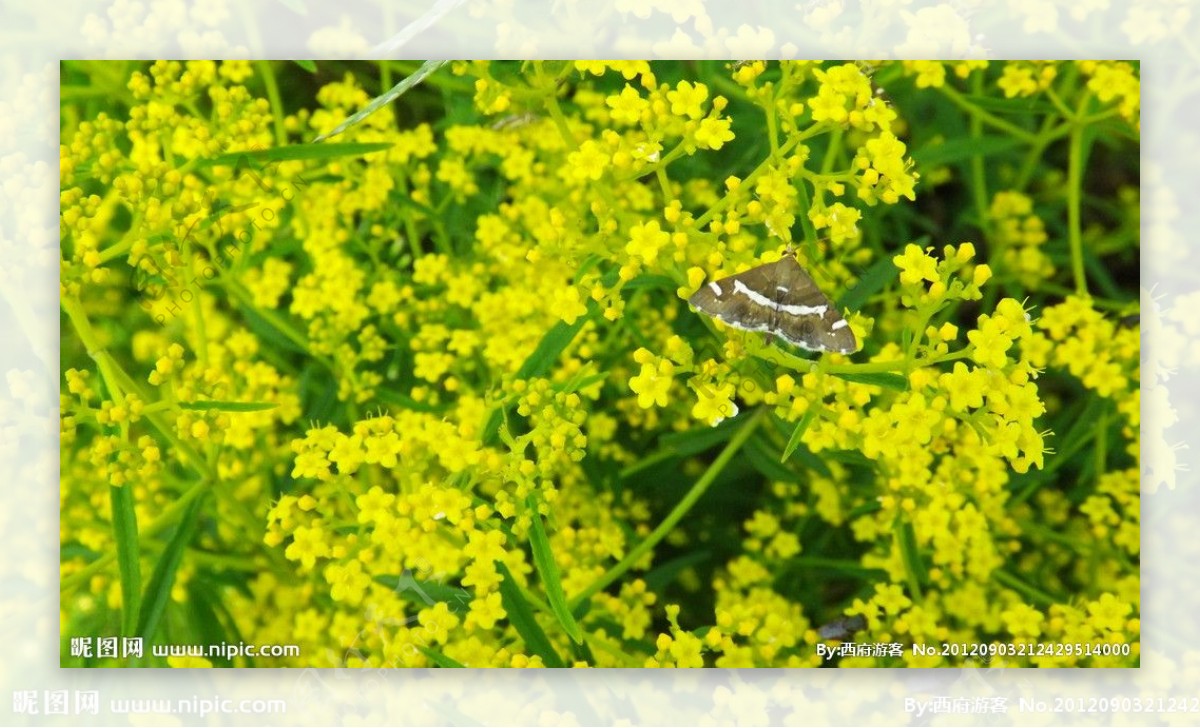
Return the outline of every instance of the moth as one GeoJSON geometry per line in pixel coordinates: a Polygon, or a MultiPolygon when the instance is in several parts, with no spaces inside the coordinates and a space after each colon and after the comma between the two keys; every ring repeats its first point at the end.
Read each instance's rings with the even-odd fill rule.
{"type": "Polygon", "coordinates": [[[857,350],[858,344],[849,324],[790,252],[779,261],[758,266],[738,274],[710,282],[701,287],[689,300],[690,304],[703,313],[741,330],[768,333],[809,351],[825,351],[847,354],[857,350]]]}

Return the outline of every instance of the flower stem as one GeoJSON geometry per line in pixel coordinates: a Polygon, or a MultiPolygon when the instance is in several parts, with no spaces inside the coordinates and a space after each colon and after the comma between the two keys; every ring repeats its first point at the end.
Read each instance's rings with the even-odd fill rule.
{"type": "Polygon", "coordinates": [[[1069,134],[1068,186],[1068,234],[1076,292],[1083,296],[1087,296],[1087,286],[1083,255],[1081,224],[1083,153],[1083,124],[1074,123],[1069,134]]]}
{"type": "Polygon", "coordinates": [[[768,409],[759,407],[749,418],[724,449],[665,519],[640,543],[631,550],[624,558],[568,602],[572,610],[585,601],[614,582],[638,562],[659,542],[666,537],[704,494],[736,453],[760,424],[768,409]]]}

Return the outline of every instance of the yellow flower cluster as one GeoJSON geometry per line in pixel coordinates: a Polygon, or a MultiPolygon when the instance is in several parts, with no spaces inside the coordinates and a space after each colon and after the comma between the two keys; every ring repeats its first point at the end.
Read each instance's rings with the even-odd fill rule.
{"type": "MultiPolygon", "coordinates": [[[[1062,299],[1064,260],[1106,232],[1071,230],[1071,247],[1046,232],[1079,195],[1038,195],[1024,173],[973,198],[977,243],[920,238],[938,226],[908,210],[929,179],[917,151],[940,153],[876,86],[893,83],[950,113],[977,100],[956,90],[965,78],[994,98],[1042,93],[1055,102],[1092,104],[1076,122],[1136,117],[1137,66],[1093,63],[1066,74],[1058,64],[749,62],[680,64],[636,61],[454,62],[406,93],[413,117],[374,113],[319,145],[304,141],[331,132],[373,99],[354,73],[322,85],[308,110],[273,102],[280,65],[175,60],[143,65],[119,86],[128,106],[64,125],[61,170],[63,361],[62,418],[63,631],[122,621],[139,609],[129,574],[153,574],[173,630],[183,602],[209,632],[302,646],[296,666],[818,666],[827,622],[859,617],[870,642],[1105,641],[1132,646],[1131,656],[1008,658],[1001,665],[1133,665],[1138,658],[1139,335],[1100,288],[1062,299]],[[708,281],[781,259],[793,254],[848,320],[861,350],[814,357],[697,314],[685,302],[708,281]]],[[[840,665],[948,665],[906,650],[905,657],[843,657],[840,665]]],[[[981,107],[967,123],[1008,124],[981,107]]]]}

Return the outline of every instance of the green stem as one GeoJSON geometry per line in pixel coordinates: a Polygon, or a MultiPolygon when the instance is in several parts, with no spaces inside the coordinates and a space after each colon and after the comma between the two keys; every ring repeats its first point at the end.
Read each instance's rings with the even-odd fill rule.
{"type": "Polygon", "coordinates": [[[980,121],[1003,131],[1028,143],[1033,143],[1037,141],[1037,136],[1033,133],[993,115],[971,103],[956,90],[948,85],[944,85],[939,89],[951,102],[973,117],[977,117],[980,121]]]}
{"type": "Polygon", "coordinates": [[[1103,476],[1107,469],[1107,444],[1108,414],[1106,410],[1101,410],[1096,422],[1095,439],[1095,447],[1094,447],[1096,466],[1096,478],[1099,479],[1103,476]]]}
{"type": "MultiPolygon", "coordinates": [[[[195,498],[205,493],[209,485],[208,479],[196,483],[186,492],[165,508],[158,518],[139,531],[141,537],[151,537],[171,526],[175,525],[179,516],[195,498]]],[[[115,550],[106,553],[79,570],[60,579],[60,594],[67,594],[85,584],[94,576],[116,560],[117,554],[115,550]]]]}
{"type": "Polygon", "coordinates": [[[992,576],[994,580],[1028,597],[1045,608],[1058,603],[1062,603],[1062,600],[1025,582],[1003,570],[992,571],[992,576]]]}
{"type": "Polygon", "coordinates": [[[775,90],[773,89],[772,93],[766,96],[763,102],[763,107],[765,112],[768,131],[768,138],[772,155],[777,154],[779,149],[778,128],[778,124],[776,116],[775,90]]]}
{"type": "Polygon", "coordinates": [[[284,125],[284,109],[276,78],[270,61],[263,60],[256,62],[263,79],[267,94],[272,110],[276,146],[285,146],[287,142],[287,137],[284,125]]]}
{"type": "MultiPolygon", "coordinates": [[[[985,240],[991,242],[992,238],[986,180],[983,156],[976,154],[970,158],[970,169],[972,180],[973,196],[980,229],[985,240]]],[[[977,116],[972,116],[970,120],[970,136],[977,141],[981,141],[983,136],[983,120],[977,116]]],[[[974,93],[982,94],[983,74],[974,74],[972,80],[974,93]]]]}
{"type": "MultiPolygon", "coordinates": [[[[760,176],[766,172],[774,162],[784,157],[797,145],[804,139],[806,135],[797,135],[792,137],[775,153],[769,154],[741,183],[743,187],[752,183],[760,176]]],[[[734,194],[726,194],[694,222],[697,230],[701,229],[734,200],[734,194]]]]}
{"type": "Polygon", "coordinates": [[[564,115],[558,102],[556,94],[556,89],[552,88],[546,92],[545,103],[547,109],[566,145],[569,150],[577,150],[579,145],[572,135],[564,115]]]}
{"type": "Polygon", "coordinates": [[[912,600],[917,603],[923,602],[923,593],[920,585],[921,580],[917,570],[922,567],[920,555],[916,550],[916,546],[912,538],[912,524],[902,517],[897,517],[893,527],[893,534],[897,547],[900,552],[906,579],[912,600]]]}
{"type": "Polygon", "coordinates": [[[666,537],[704,494],[736,453],[756,429],[767,412],[767,408],[759,408],[749,418],[724,449],[678,504],[656,528],[618,563],[568,602],[572,610],[614,582],[638,562],[659,542],[666,537]]]}
{"type": "Polygon", "coordinates": [[[1072,125],[1069,136],[1068,185],[1068,235],[1076,293],[1082,296],[1087,296],[1087,285],[1083,254],[1081,222],[1083,156],[1082,125],[1076,123],[1072,125]]]}

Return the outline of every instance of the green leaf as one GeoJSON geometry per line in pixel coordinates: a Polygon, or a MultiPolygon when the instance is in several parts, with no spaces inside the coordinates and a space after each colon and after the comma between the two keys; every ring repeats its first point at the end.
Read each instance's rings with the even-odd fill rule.
{"type": "Polygon", "coordinates": [[[205,498],[201,496],[192,501],[182,515],[175,531],[157,562],[145,591],[142,602],[143,608],[139,617],[137,635],[148,641],[154,636],[169,601],[176,574],[184,552],[192,537],[205,498]]]}
{"type": "Polygon", "coordinates": [[[446,405],[437,405],[418,401],[398,391],[380,386],[375,388],[375,395],[377,399],[386,404],[407,410],[431,413],[440,413],[446,410],[446,405]]]}
{"type": "Polygon", "coordinates": [[[743,420],[739,417],[729,418],[714,426],[703,426],[684,431],[663,436],[660,441],[664,447],[681,457],[686,457],[704,452],[716,445],[729,440],[738,429],[743,420]]]}
{"type": "MultiPolygon", "coordinates": [[[[560,320],[545,334],[534,351],[524,362],[516,375],[516,379],[527,379],[542,376],[547,373],[566,347],[570,344],[584,325],[598,309],[593,302],[589,302],[589,311],[587,315],[577,318],[574,323],[568,324],[560,320]]],[[[494,444],[507,405],[500,405],[491,411],[481,436],[481,441],[485,444],[494,444]]]]}
{"type": "MultiPolygon", "coordinates": [[[[470,601],[473,596],[467,589],[438,582],[417,579],[408,572],[398,576],[393,574],[385,575],[378,575],[372,578],[375,582],[394,591],[396,595],[402,598],[429,606],[439,602],[452,603],[456,602],[460,604],[470,601]]],[[[453,605],[451,611],[455,611],[453,605]]]]}
{"type": "Polygon", "coordinates": [[[438,667],[449,668],[464,668],[464,665],[446,656],[439,651],[432,648],[418,645],[419,651],[423,654],[438,667]]]}
{"type": "Polygon", "coordinates": [[[913,151],[911,156],[918,166],[932,167],[956,163],[978,157],[983,157],[1008,151],[1026,144],[1022,139],[1009,136],[984,136],[980,137],[966,137],[950,140],[937,144],[932,144],[913,151]]]}
{"type": "MultiPolygon", "coordinates": [[[[203,644],[219,644],[225,642],[235,642],[239,640],[231,640],[214,609],[214,602],[219,599],[211,585],[197,580],[191,580],[188,585],[188,597],[190,608],[188,612],[189,623],[194,633],[203,644]]],[[[214,657],[214,663],[232,666],[230,658],[214,657]]]]}
{"type": "Polygon", "coordinates": [[[237,151],[198,161],[197,167],[216,166],[237,166],[255,162],[310,160],[325,160],[349,156],[357,157],[366,154],[385,150],[391,147],[392,143],[336,143],[326,144],[310,143],[274,147],[265,149],[237,151]]]}
{"type": "Polygon", "coordinates": [[[784,466],[770,444],[758,433],[747,441],[743,451],[746,458],[755,469],[770,480],[785,482],[799,482],[800,479],[796,472],[784,466]]]}
{"type": "Polygon", "coordinates": [[[899,374],[891,372],[877,372],[859,373],[848,372],[844,373],[833,373],[833,375],[846,381],[868,385],[878,386],[899,391],[908,391],[909,385],[907,378],[899,374]]]}
{"type": "Polygon", "coordinates": [[[413,39],[429,29],[454,8],[462,4],[465,0],[437,0],[425,13],[411,21],[397,33],[372,51],[371,55],[376,57],[393,58],[402,56],[396,52],[413,39]]]}
{"type": "Polygon", "coordinates": [[[530,511],[531,522],[530,541],[535,566],[543,583],[551,610],[569,637],[577,644],[583,641],[582,631],[573,616],[569,607],[561,584],[560,573],[554,558],[541,516],[538,511],[535,497],[531,494],[527,499],[526,504],[530,511]]]}
{"type": "Polygon", "coordinates": [[[890,256],[885,256],[877,261],[868,268],[854,288],[843,295],[838,302],[838,307],[843,310],[860,310],[870,296],[882,290],[892,282],[898,275],[898,271],[890,256]]]}
{"type": "Polygon", "coordinates": [[[178,406],[184,409],[207,411],[214,410],[229,412],[252,412],[269,410],[279,406],[275,403],[263,402],[242,402],[205,400],[202,401],[178,402],[178,406]]]}
{"type": "Polygon", "coordinates": [[[655,567],[643,577],[649,591],[653,593],[661,593],[685,569],[705,562],[712,558],[712,551],[705,549],[699,549],[684,554],[655,567]]]}
{"type": "Polygon", "coordinates": [[[914,529],[911,522],[907,520],[897,520],[895,530],[896,544],[900,551],[910,589],[913,597],[919,599],[921,592],[920,587],[927,579],[927,573],[918,548],[914,529]]]}
{"type": "Polygon", "coordinates": [[[565,664],[536,620],[530,605],[523,595],[520,585],[516,583],[511,573],[502,561],[495,561],[496,567],[502,578],[500,589],[502,603],[509,620],[531,652],[541,657],[546,667],[565,667],[565,664]]]}
{"type": "Polygon", "coordinates": [[[642,274],[630,280],[622,286],[622,291],[629,290],[637,290],[642,289],[675,291],[678,286],[675,280],[667,276],[658,274],[642,274]]]}
{"type": "Polygon", "coordinates": [[[293,62],[295,63],[305,70],[311,73],[315,73],[317,69],[316,65],[313,61],[309,60],[294,60],[293,62]]]}
{"type": "Polygon", "coordinates": [[[306,353],[306,350],[281,332],[275,321],[263,315],[247,301],[237,301],[248,328],[265,343],[270,344],[273,349],[283,352],[298,353],[306,353]]]}
{"type": "Polygon", "coordinates": [[[131,483],[121,487],[110,487],[112,522],[116,544],[122,596],[121,626],[123,636],[134,636],[136,632],[140,607],[141,582],[139,536],[131,483]]]}
{"type": "Polygon", "coordinates": [[[574,323],[570,324],[560,320],[545,334],[534,351],[526,360],[516,374],[517,379],[527,379],[545,375],[582,328],[591,319],[591,309],[588,314],[577,318],[574,323]]]}
{"type": "Polygon", "coordinates": [[[1058,113],[1058,109],[1050,102],[1039,101],[1032,97],[999,98],[980,94],[964,94],[962,98],[971,104],[985,110],[1019,115],[1026,118],[1058,113]]]}
{"type": "Polygon", "coordinates": [[[818,405],[812,404],[793,431],[781,456],[781,462],[786,462],[800,444],[802,436],[816,415],[818,405]]]}
{"type": "Polygon", "coordinates": [[[352,115],[330,132],[317,137],[314,141],[319,142],[337,135],[349,128],[358,124],[365,118],[399,97],[420,83],[448,61],[442,60],[431,60],[425,62],[411,75],[407,77],[383,94],[372,100],[366,107],[352,115]]]}

